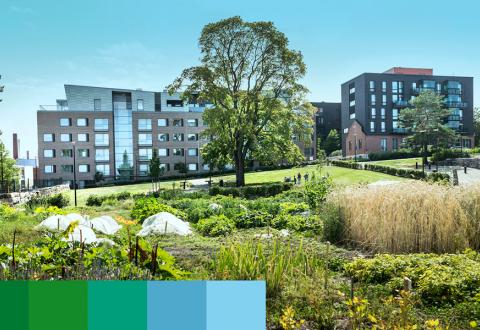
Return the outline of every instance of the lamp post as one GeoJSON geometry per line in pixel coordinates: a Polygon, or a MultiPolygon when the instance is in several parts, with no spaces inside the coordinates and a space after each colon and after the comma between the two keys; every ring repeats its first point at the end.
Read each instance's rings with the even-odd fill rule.
{"type": "Polygon", "coordinates": [[[76,149],[75,142],[72,142],[73,148],[73,169],[74,193],[74,204],[76,208],[77,206],[77,189],[76,170],[76,149]]]}

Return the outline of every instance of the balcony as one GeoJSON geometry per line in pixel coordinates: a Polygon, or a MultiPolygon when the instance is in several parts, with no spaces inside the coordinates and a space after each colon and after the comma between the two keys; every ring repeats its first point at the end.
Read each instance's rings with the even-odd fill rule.
{"type": "Polygon", "coordinates": [[[392,131],[393,133],[398,134],[407,134],[408,132],[409,131],[405,128],[404,128],[396,127],[398,128],[393,128],[392,131]]]}
{"type": "Polygon", "coordinates": [[[405,100],[397,100],[393,102],[394,107],[399,108],[407,107],[409,106],[409,102],[405,100]]]}
{"type": "Polygon", "coordinates": [[[443,91],[448,95],[461,95],[463,94],[463,90],[459,88],[447,88],[443,91]]]}
{"type": "Polygon", "coordinates": [[[452,101],[446,101],[444,102],[445,106],[446,106],[450,108],[463,108],[467,107],[467,103],[466,102],[452,101]]]}
{"type": "Polygon", "coordinates": [[[428,91],[436,92],[435,88],[427,87],[415,87],[417,88],[412,88],[412,93],[417,95],[423,92],[428,91]]]}

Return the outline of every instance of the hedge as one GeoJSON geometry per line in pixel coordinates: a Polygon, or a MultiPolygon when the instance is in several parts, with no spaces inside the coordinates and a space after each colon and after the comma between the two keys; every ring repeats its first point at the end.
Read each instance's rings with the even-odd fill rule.
{"type": "Polygon", "coordinates": [[[209,189],[209,194],[213,196],[216,195],[221,195],[247,198],[260,197],[267,197],[274,196],[284,191],[290,190],[293,186],[293,183],[281,182],[283,183],[277,183],[261,185],[256,185],[240,187],[224,187],[214,186],[209,189]]]}
{"type": "Polygon", "coordinates": [[[460,150],[450,149],[443,149],[433,153],[431,160],[433,162],[442,161],[447,159],[456,158],[470,158],[470,154],[468,152],[460,150]]]}
{"type": "Polygon", "coordinates": [[[356,162],[348,161],[335,160],[331,161],[331,164],[335,166],[348,168],[355,169],[363,169],[362,164],[356,162]]]}
{"type": "MultiPolygon", "coordinates": [[[[410,150],[397,150],[399,151],[383,152],[372,152],[368,154],[368,159],[371,161],[387,160],[394,159],[400,159],[407,158],[420,157],[421,155],[419,152],[410,150]]],[[[428,157],[430,155],[429,151],[428,153],[428,157]]]]}

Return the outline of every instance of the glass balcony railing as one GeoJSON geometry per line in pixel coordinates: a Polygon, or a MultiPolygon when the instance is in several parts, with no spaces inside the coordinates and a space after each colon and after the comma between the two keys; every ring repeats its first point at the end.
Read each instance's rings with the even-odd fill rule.
{"type": "Polygon", "coordinates": [[[408,132],[406,128],[402,128],[398,127],[397,128],[393,128],[392,132],[394,133],[401,134],[406,134],[408,132]]]}
{"type": "Polygon", "coordinates": [[[449,95],[459,95],[463,94],[463,93],[462,89],[458,88],[447,88],[443,90],[445,91],[444,92],[449,95]]]}
{"type": "Polygon", "coordinates": [[[393,102],[394,106],[397,107],[405,107],[409,106],[409,102],[405,100],[397,100],[393,102]]]}
{"type": "Polygon", "coordinates": [[[436,92],[435,88],[429,87],[415,87],[417,88],[412,88],[412,93],[415,94],[419,94],[423,92],[428,91],[436,92]]]}
{"type": "Polygon", "coordinates": [[[444,102],[447,107],[454,108],[463,108],[467,107],[467,103],[466,102],[456,101],[446,101],[444,102]]]}

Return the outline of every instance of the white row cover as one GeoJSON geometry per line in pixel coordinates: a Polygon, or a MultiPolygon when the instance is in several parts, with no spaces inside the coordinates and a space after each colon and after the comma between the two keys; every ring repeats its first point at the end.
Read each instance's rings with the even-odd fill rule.
{"type": "Polygon", "coordinates": [[[151,235],[162,234],[175,234],[179,235],[184,236],[192,234],[189,223],[181,220],[172,214],[167,212],[161,212],[148,218],[143,222],[141,231],[136,235],[143,237],[151,235]]]}

